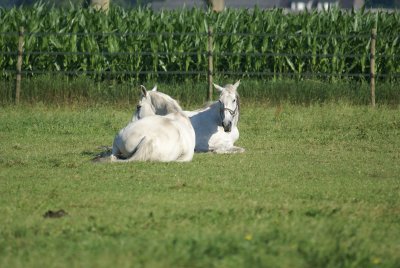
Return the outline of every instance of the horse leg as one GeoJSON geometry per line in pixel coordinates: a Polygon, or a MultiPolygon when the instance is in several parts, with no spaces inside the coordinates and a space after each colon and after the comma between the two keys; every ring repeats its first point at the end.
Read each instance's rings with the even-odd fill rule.
{"type": "Polygon", "coordinates": [[[193,158],[194,151],[192,149],[191,151],[187,151],[182,154],[177,160],[179,162],[188,162],[192,160],[193,158]]]}
{"type": "Polygon", "coordinates": [[[231,153],[244,153],[245,151],[245,149],[241,147],[234,146],[230,149],[231,153]]]}
{"type": "Polygon", "coordinates": [[[227,154],[242,153],[246,150],[245,149],[241,147],[233,146],[231,147],[222,147],[213,149],[212,152],[216,153],[217,154],[227,154]]]}
{"type": "Polygon", "coordinates": [[[123,158],[123,153],[121,149],[120,148],[124,146],[121,138],[118,134],[113,141],[112,149],[110,157],[110,161],[113,162],[124,162],[126,161],[124,157],[123,158]]]}

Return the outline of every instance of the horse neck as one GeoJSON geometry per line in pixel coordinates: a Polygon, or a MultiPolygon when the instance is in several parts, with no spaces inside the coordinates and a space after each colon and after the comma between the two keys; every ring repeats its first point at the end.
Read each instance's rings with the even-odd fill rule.
{"type": "Polygon", "coordinates": [[[206,113],[208,113],[210,117],[214,119],[217,122],[221,121],[221,117],[220,110],[219,102],[217,101],[215,102],[214,102],[210,105],[208,110],[206,110],[206,113]]]}

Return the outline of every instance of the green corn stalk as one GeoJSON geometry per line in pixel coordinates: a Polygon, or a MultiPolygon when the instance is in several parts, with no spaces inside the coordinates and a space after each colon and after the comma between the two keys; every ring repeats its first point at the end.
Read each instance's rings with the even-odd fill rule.
{"type": "MultiPolygon", "coordinates": [[[[54,35],[25,35],[25,51],[74,52],[70,55],[28,54],[24,56],[23,68],[27,70],[96,71],[100,73],[104,71],[128,71],[132,72],[149,71],[205,71],[207,64],[206,48],[207,42],[205,23],[212,25],[215,32],[231,33],[228,35],[218,35],[214,37],[215,52],[245,53],[245,55],[214,56],[214,71],[273,72],[276,79],[280,78],[282,73],[294,73],[301,80],[303,73],[325,73],[339,77],[344,73],[368,73],[369,63],[369,40],[368,36],[378,16],[379,24],[377,51],[386,58],[377,58],[377,73],[399,74],[398,59],[396,55],[400,55],[399,41],[393,29],[400,28],[399,12],[387,13],[381,11],[374,14],[364,10],[347,12],[333,9],[325,12],[314,12],[294,14],[285,14],[280,10],[228,10],[218,14],[195,9],[155,12],[147,8],[127,10],[117,7],[111,8],[108,15],[88,10],[71,7],[64,9],[58,9],[42,4],[37,4],[32,8],[16,8],[8,9],[0,8],[0,32],[17,32],[20,26],[24,26],[27,33],[58,33],[54,35]],[[147,33],[161,33],[184,32],[197,34],[171,36],[173,35],[147,35],[147,33]],[[131,55],[102,55],[102,52],[125,52],[131,55]],[[275,54],[275,56],[251,56],[252,53],[275,54]],[[354,54],[359,56],[353,58],[345,58],[343,54],[354,54]],[[140,55],[141,52],[153,52],[153,55],[140,55]],[[196,55],[183,55],[182,52],[194,52],[196,55]],[[90,55],[76,55],[75,53],[98,53],[90,55]],[[116,33],[104,35],[96,35],[92,33],[116,33]],[[256,36],[263,33],[277,36],[256,36]],[[290,54],[290,56],[280,56],[276,54],[290,54]],[[335,55],[332,59],[323,55],[335,55]],[[249,33],[249,35],[240,35],[236,33],[249,33]],[[353,37],[361,34],[365,37],[353,37]],[[157,53],[168,53],[161,56],[157,53]]],[[[0,37],[0,47],[2,52],[16,52],[18,36],[4,36],[0,37]]],[[[14,70],[16,58],[13,54],[2,54],[0,58],[0,67],[4,70],[14,70]]],[[[118,80],[133,78],[123,75],[117,75],[118,80]]],[[[10,78],[9,74],[2,72],[0,76],[10,78]]],[[[103,75],[94,76],[98,79],[105,79],[103,75]]],[[[149,75],[148,79],[160,77],[149,75]]],[[[140,75],[135,75],[134,79],[140,79],[140,75]]]]}

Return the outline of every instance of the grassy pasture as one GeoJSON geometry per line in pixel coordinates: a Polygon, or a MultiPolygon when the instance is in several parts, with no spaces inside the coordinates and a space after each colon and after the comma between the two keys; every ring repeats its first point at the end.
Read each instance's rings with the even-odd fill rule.
{"type": "Polygon", "coordinates": [[[132,107],[82,106],[75,105],[55,107],[40,104],[16,107],[0,106],[0,267],[274,267],[398,267],[400,258],[400,115],[397,109],[381,106],[374,109],[364,106],[355,106],[344,103],[305,106],[284,104],[278,107],[244,102],[240,124],[241,135],[238,145],[246,148],[246,153],[239,155],[196,154],[191,163],[160,163],[94,164],[89,160],[100,151],[99,146],[110,145],[115,134],[130,118],[132,107]],[[69,214],[63,218],[47,219],[42,216],[47,210],[63,209],[69,214]]]}

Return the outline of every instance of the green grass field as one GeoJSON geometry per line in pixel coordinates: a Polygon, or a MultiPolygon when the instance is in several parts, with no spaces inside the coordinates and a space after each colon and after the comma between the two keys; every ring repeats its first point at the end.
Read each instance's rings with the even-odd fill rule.
{"type": "Polygon", "coordinates": [[[374,109],[340,102],[305,106],[285,103],[278,107],[244,102],[239,128],[241,136],[237,145],[246,148],[246,153],[234,155],[196,154],[191,163],[158,163],[94,164],[90,159],[102,151],[98,146],[110,146],[115,134],[130,118],[133,107],[122,106],[88,105],[49,106],[43,105],[0,106],[0,267],[398,267],[400,263],[400,116],[399,110],[383,105],[374,109]],[[43,218],[46,211],[64,209],[69,215],[59,218],[43,218]]]}

